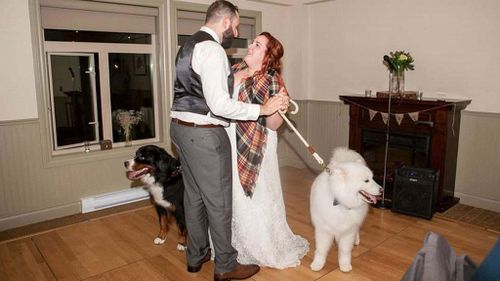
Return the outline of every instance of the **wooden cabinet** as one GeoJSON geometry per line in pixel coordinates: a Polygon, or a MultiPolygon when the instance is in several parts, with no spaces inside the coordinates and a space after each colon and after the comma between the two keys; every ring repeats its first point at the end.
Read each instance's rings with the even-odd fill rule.
{"type": "MultiPolygon", "coordinates": [[[[439,171],[439,178],[438,197],[436,210],[442,212],[457,203],[459,199],[454,197],[457,158],[460,127],[461,112],[472,100],[442,100],[428,99],[420,100],[391,98],[391,113],[388,126],[383,122],[382,113],[388,113],[389,98],[382,98],[355,96],[340,96],[341,101],[349,105],[349,147],[364,155],[366,146],[364,141],[368,132],[381,132],[377,134],[370,134],[371,138],[377,135],[384,138],[378,142],[385,143],[387,128],[389,126],[389,136],[406,136],[410,139],[415,136],[424,137],[430,141],[427,149],[428,159],[426,167],[439,171]],[[418,112],[418,119],[415,121],[410,118],[408,114],[418,112]],[[396,119],[396,115],[403,118],[399,124],[396,119]]],[[[393,175],[393,171],[388,171],[388,176],[393,175]]],[[[401,163],[409,166],[413,163],[401,163]]],[[[390,169],[395,169],[389,165],[390,169]]],[[[386,176],[386,181],[390,180],[386,176]]]]}

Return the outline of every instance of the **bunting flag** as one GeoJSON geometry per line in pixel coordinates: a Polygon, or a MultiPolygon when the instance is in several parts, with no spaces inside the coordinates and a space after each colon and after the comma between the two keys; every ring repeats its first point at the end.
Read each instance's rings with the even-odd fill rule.
{"type": "Polygon", "coordinates": [[[386,124],[387,124],[389,118],[389,114],[387,113],[385,113],[381,112],[382,119],[385,125],[386,124]]]}
{"type": "Polygon", "coordinates": [[[411,113],[407,113],[411,119],[415,122],[418,120],[419,116],[419,112],[409,112],[411,113]]]}
{"type": "MultiPolygon", "coordinates": [[[[369,113],[370,121],[373,121],[374,117],[380,112],[382,120],[387,126],[390,115],[394,115],[395,118],[399,126],[400,125],[401,125],[403,118],[404,120],[404,116],[406,113],[413,122],[417,122],[419,118],[420,113],[425,112],[434,111],[441,108],[449,107],[451,105],[447,104],[446,104],[423,110],[416,112],[400,113],[394,114],[396,113],[390,113],[390,114],[383,112],[374,110],[367,107],[363,105],[350,101],[348,101],[348,103],[353,104],[368,111],[369,113]]],[[[454,123],[455,119],[455,114],[453,114],[453,121],[454,123]]],[[[455,107],[453,109],[455,112],[456,104],[452,105],[455,107]]],[[[452,129],[454,129],[454,124],[453,122],[452,124],[452,129]]]]}
{"type": "Polygon", "coordinates": [[[395,114],[395,118],[399,126],[400,124],[401,126],[401,123],[404,117],[404,114],[395,114]]]}
{"type": "Polygon", "coordinates": [[[369,109],[368,109],[370,121],[373,121],[374,117],[379,113],[381,114],[382,120],[386,125],[391,115],[393,115],[396,120],[398,125],[401,125],[402,122],[406,113],[409,117],[414,122],[418,121],[419,116],[419,112],[401,113],[396,114],[392,113],[390,114],[373,110],[369,109]]]}
{"type": "Polygon", "coordinates": [[[369,111],[370,121],[372,121],[375,116],[377,113],[378,112],[370,109],[367,111],[369,111]]]}

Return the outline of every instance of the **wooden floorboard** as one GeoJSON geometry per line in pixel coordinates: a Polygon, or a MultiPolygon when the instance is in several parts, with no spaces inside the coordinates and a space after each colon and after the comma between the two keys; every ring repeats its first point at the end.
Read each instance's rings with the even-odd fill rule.
{"type": "MultiPolygon", "coordinates": [[[[66,226],[31,234],[21,238],[0,243],[0,281],[35,280],[47,280],[124,281],[149,280],[156,281],[213,280],[214,263],[210,261],[196,274],[186,272],[185,254],[176,250],[177,235],[175,226],[172,228],[165,244],[159,246],[153,244],[153,240],[159,229],[154,209],[149,205],[134,210],[90,219],[66,226]]],[[[285,167],[282,171],[282,179],[288,222],[293,231],[309,240],[311,249],[303,259],[301,266],[284,270],[264,268],[256,275],[248,280],[261,281],[274,281],[278,280],[303,281],[353,280],[360,281],[384,280],[388,281],[400,279],[421,247],[426,233],[432,231],[444,235],[458,254],[466,254],[477,263],[481,262],[498,237],[498,232],[490,231],[482,227],[471,227],[453,219],[481,220],[494,225],[497,213],[488,213],[479,217],[471,208],[460,206],[463,212],[449,217],[435,216],[431,221],[394,213],[389,210],[371,208],[361,232],[361,244],[353,249],[353,272],[343,274],[338,268],[336,247],[331,248],[325,268],[317,273],[309,269],[314,253],[314,233],[309,215],[309,190],[315,176],[310,170],[285,167]]]]}
{"type": "Polygon", "coordinates": [[[4,241],[27,236],[31,236],[35,233],[40,233],[53,230],[57,228],[61,227],[102,217],[132,210],[143,207],[150,206],[151,204],[148,199],[136,202],[101,210],[83,214],[76,214],[37,223],[29,225],[6,230],[0,232],[0,241],[4,241]]]}

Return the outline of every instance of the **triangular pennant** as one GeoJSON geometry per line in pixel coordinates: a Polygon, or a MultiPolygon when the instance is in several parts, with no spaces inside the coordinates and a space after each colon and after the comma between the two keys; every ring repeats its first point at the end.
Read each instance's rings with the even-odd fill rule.
{"type": "Polygon", "coordinates": [[[395,114],[395,118],[399,126],[400,124],[401,126],[401,123],[404,117],[404,114],[395,114]]]}
{"type": "Polygon", "coordinates": [[[387,113],[381,113],[382,119],[385,125],[386,124],[387,124],[389,118],[389,114],[387,113]]]}
{"type": "Polygon", "coordinates": [[[372,121],[372,120],[378,112],[370,109],[367,111],[369,111],[370,121],[372,121]]]}
{"type": "Polygon", "coordinates": [[[419,112],[409,112],[411,113],[407,113],[411,119],[415,122],[418,120],[419,116],[419,112]]]}

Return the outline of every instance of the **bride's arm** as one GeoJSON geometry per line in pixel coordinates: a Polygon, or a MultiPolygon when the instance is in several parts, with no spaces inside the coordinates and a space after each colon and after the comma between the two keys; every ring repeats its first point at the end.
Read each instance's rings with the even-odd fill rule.
{"type": "MultiPolygon", "coordinates": [[[[275,113],[271,115],[266,117],[266,127],[272,130],[276,131],[282,124],[284,120],[283,119],[278,112],[275,112],[275,113]]],[[[280,90],[278,94],[285,96],[288,96],[288,92],[287,92],[286,88],[282,87],[280,90]]]]}
{"type": "Polygon", "coordinates": [[[280,127],[284,120],[283,119],[279,114],[278,112],[275,113],[267,117],[266,118],[266,127],[270,129],[275,131],[280,127]]]}

